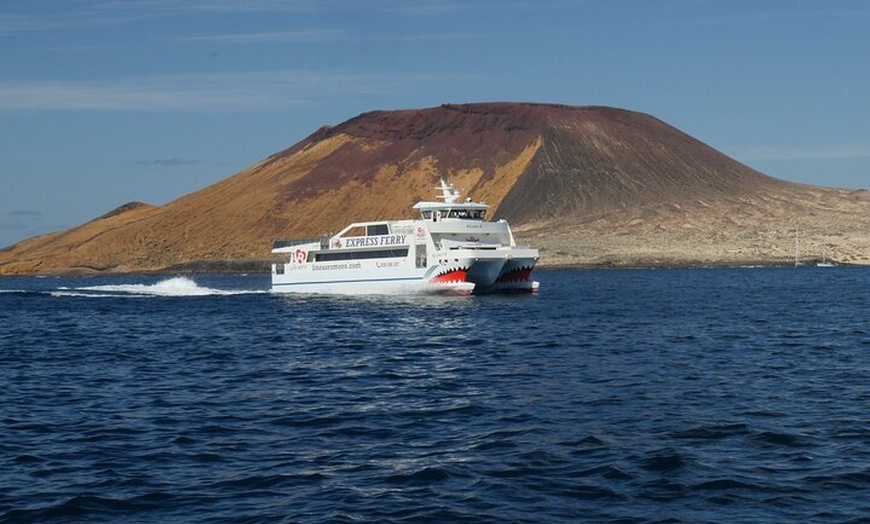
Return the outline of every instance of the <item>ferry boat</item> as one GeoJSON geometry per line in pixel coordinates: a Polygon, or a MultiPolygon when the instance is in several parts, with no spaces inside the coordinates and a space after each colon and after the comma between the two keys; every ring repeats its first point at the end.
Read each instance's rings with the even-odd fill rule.
{"type": "Polygon", "coordinates": [[[517,245],[509,225],[505,220],[489,221],[486,217],[489,206],[482,202],[460,201],[461,191],[441,178],[438,188],[440,201],[420,201],[412,207],[419,213],[419,218],[412,220],[375,221],[350,224],[337,234],[315,239],[276,241],[271,252],[278,260],[271,266],[271,291],[279,293],[313,293],[346,294],[392,293],[404,294],[419,293],[454,294],[536,293],[540,283],[531,280],[531,273],[540,257],[537,249],[517,245]]]}

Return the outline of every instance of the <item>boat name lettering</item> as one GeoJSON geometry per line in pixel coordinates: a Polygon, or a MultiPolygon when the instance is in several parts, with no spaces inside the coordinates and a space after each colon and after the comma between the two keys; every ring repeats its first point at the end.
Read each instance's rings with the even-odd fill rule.
{"type": "Polygon", "coordinates": [[[348,248],[363,247],[388,246],[397,245],[403,245],[407,243],[406,239],[407,235],[385,235],[379,236],[356,237],[346,238],[344,242],[344,247],[348,248]]]}

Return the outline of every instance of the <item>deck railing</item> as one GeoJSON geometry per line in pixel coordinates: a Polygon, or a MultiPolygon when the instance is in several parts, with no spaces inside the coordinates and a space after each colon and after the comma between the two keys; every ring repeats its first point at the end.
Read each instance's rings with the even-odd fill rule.
{"type": "Polygon", "coordinates": [[[330,249],[330,244],[329,246],[330,236],[322,236],[320,237],[301,239],[281,239],[273,241],[273,249],[289,247],[317,242],[320,242],[320,249],[330,249]]]}
{"type": "Polygon", "coordinates": [[[319,238],[295,239],[283,239],[275,240],[273,244],[273,249],[288,247],[304,244],[321,241],[323,239],[319,238]]]}

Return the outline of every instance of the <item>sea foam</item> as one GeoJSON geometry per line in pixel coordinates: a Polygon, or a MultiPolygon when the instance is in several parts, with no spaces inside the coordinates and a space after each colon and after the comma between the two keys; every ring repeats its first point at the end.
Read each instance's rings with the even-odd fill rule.
{"type": "Polygon", "coordinates": [[[75,288],[75,291],[91,296],[104,296],[108,294],[115,296],[197,296],[222,295],[232,295],[256,293],[261,291],[245,290],[225,290],[201,286],[189,277],[171,277],[152,284],[118,284],[91,286],[75,288]]]}

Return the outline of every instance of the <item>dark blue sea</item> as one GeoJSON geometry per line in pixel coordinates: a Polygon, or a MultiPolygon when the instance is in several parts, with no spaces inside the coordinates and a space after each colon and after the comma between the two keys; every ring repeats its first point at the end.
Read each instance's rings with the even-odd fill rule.
{"type": "Polygon", "coordinates": [[[356,523],[361,522],[576,523],[847,523],[870,522],[870,267],[537,271],[542,288],[537,296],[487,297],[343,297],[271,295],[265,276],[62,278],[0,278],[0,522],[67,523],[356,523]]]}

